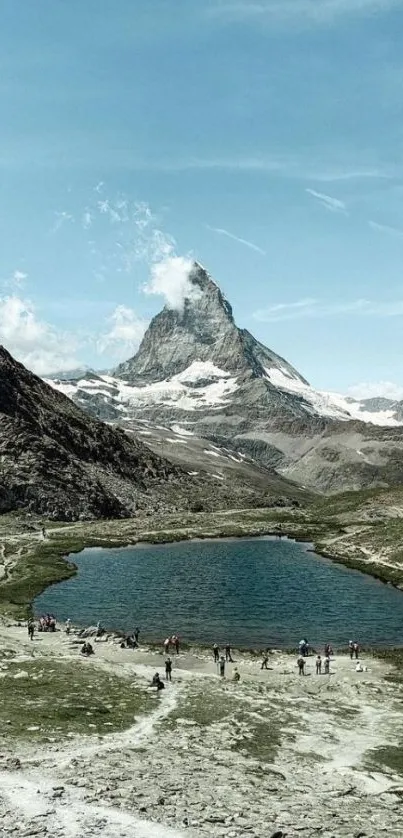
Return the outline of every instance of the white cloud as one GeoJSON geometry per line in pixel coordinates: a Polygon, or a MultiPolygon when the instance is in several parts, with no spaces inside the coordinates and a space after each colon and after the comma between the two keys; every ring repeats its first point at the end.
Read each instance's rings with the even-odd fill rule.
{"type": "Polygon", "coordinates": [[[305,191],[316,199],[326,209],[333,212],[337,212],[347,214],[346,205],[343,201],[327,195],[323,193],[318,192],[308,187],[305,191]]]}
{"type": "Polygon", "coordinates": [[[383,317],[403,316],[403,300],[391,301],[373,301],[361,299],[345,302],[324,303],[315,299],[308,298],[289,303],[280,303],[272,305],[264,309],[257,310],[253,315],[256,320],[264,322],[274,322],[307,318],[323,318],[344,315],[383,317]]]}
{"type": "Polygon", "coordinates": [[[403,400],[403,386],[393,382],[383,380],[375,382],[361,382],[348,388],[348,394],[355,398],[360,399],[381,397],[396,400],[403,400]]]}
{"type": "Polygon", "coordinates": [[[79,365],[76,355],[78,343],[74,337],[66,333],[60,334],[48,323],[39,319],[34,306],[32,302],[14,294],[9,296],[0,297],[0,342],[10,351],[13,356],[39,375],[70,369],[79,365]]]}
{"type": "Polygon", "coordinates": [[[106,350],[111,351],[115,355],[122,355],[124,358],[138,348],[147,326],[146,322],[138,316],[134,310],[124,305],[118,305],[108,320],[110,324],[110,329],[105,334],[100,336],[97,341],[97,348],[100,353],[104,353],[106,350]]]}
{"type": "Polygon", "coordinates": [[[190,282],[190,274],[194,263],[190,258],[172,255],[160,261],[151,266],[150,279],[143,289],[148,294],[152,294],[163,296],[167,307],[175,310],[182,311],[186,299],[194,299],[199,296],[198,289],[190,282]]]}
{"type": "Polygon", "coordinates": [[[385,233],[388,235],[399,238],[403,238],[403,230],[398,228],[393,227],[388,225],[380,224],[376,222],[370,220],[368,223],[371,228],[372,229],[378,232],[385,233]]]}
{"type": "Polygon", "coordinates": [[[241,22],[255,22],[260,25],[278,23],[289,26],[304,25],[328,25],[334,23],[343,18],[387,11],[402,6],[402,0],[217,0],[207,7],[208,16],[212,17],[241,22]]]}
{"type": "Polygon", "coordinates": [[[217,228],[206,225],[208,230],[210,231],[229,238],[263,255],[266,255],[266,251],[265,251],[260,247],[252,242],[243,238],[237,236],[222,228],[217,228]]]}

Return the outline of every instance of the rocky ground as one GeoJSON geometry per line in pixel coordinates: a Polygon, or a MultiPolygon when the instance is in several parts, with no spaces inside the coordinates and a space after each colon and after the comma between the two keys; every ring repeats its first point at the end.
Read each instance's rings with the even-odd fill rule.
{"type": "Polygon", "coordinates": [[[39,635],[29,643],[25,626],[3,625],[1,630],[0,663],[0,831],[2,835],[66,838],[118,838],[177,836],[217,836],[263,838],[275,835],[329,838],[396,836],[402,835],[403,765],[400,748],[403,739],[402,686],[399,673],[389,664],[371,657],[363,660],[367,671],[358,674],[348,656],[337,656],[332,662],[330,675],[315,676],[313,658],[308,660],[306,677],[298,677],[294,656],[272,652],[268,671],[261,671],[259,659],[235,652],[236,663],[228,665],[225,681],[219,678],[208,651],[193,649],[174,660],[173,680],[158,697],[147,686],[155,670],[163,671],[162,653],[145,647],[137,651],[121,650],[116,639],[96,643],[93,659],[80,659],[77,638],[60,632],[39,635]],[[3,697],[15,688],[16,702],[6,704],[3,697]],[[238,666],[242,681],[232,682],[233,667],[238,666]]]}

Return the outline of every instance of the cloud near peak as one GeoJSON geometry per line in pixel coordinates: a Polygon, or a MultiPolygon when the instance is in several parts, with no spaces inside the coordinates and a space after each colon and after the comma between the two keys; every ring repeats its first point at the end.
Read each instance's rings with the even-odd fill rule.
{"type": "Polygon", "coordinates": [[[201,294],[196,287],[190,282],[190,275],[194,262],[188,257],[171,255],[166,258],[157,262],[151,266],[149,281],[144,285],[143,289],[146,294],[162,296],[167,307],[179,311],[183,311],[184,305],[186,299],[194,299],[201,294]]]}

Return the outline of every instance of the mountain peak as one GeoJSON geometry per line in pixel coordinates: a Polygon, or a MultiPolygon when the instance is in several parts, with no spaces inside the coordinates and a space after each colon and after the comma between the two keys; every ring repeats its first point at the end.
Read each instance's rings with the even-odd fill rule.
{"type": "Polygon", "coordinates": [[[202,265],[195,261],[189,274],[190,287],[181,309],[165,308],[152,319],[136,355],[118,367],[115,374],[131,383],[140,385],[166,380],[182,373],[193,365],[203,363],[221,374],[267,379],[266,367],[280,366],[291,378],[306,382],[286,361],[273,353],[261,344],[248,332],[237,327],[231,306],[219,287],[202,265]]]}

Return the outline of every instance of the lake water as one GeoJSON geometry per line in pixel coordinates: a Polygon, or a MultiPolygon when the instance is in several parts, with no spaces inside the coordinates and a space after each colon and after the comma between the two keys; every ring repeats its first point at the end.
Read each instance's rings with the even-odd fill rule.
{"type": "Polygon", "coordinates": [[[100,620],[106,627],[130,632],[138,624],[143,638],[160,640],[176,632],[183,640],[222,644],[226,642],[245,647],[292,647],[305,635],[313,645],[327,642],[346,645],[351,638],[367,645],[401,645],[403,635],[403,593],[370,577],[323,559],[308,551],[308,546],[283,539],[254,539],[184,542],[167,545],[147,545],[116,549],[87,549],[71,558],[78,567],[78,574],[69,580],[49,588],[35,601],[36,614],[52,612],[62,621],[69,617],[75,624],[90,625],[100,620]]]}

